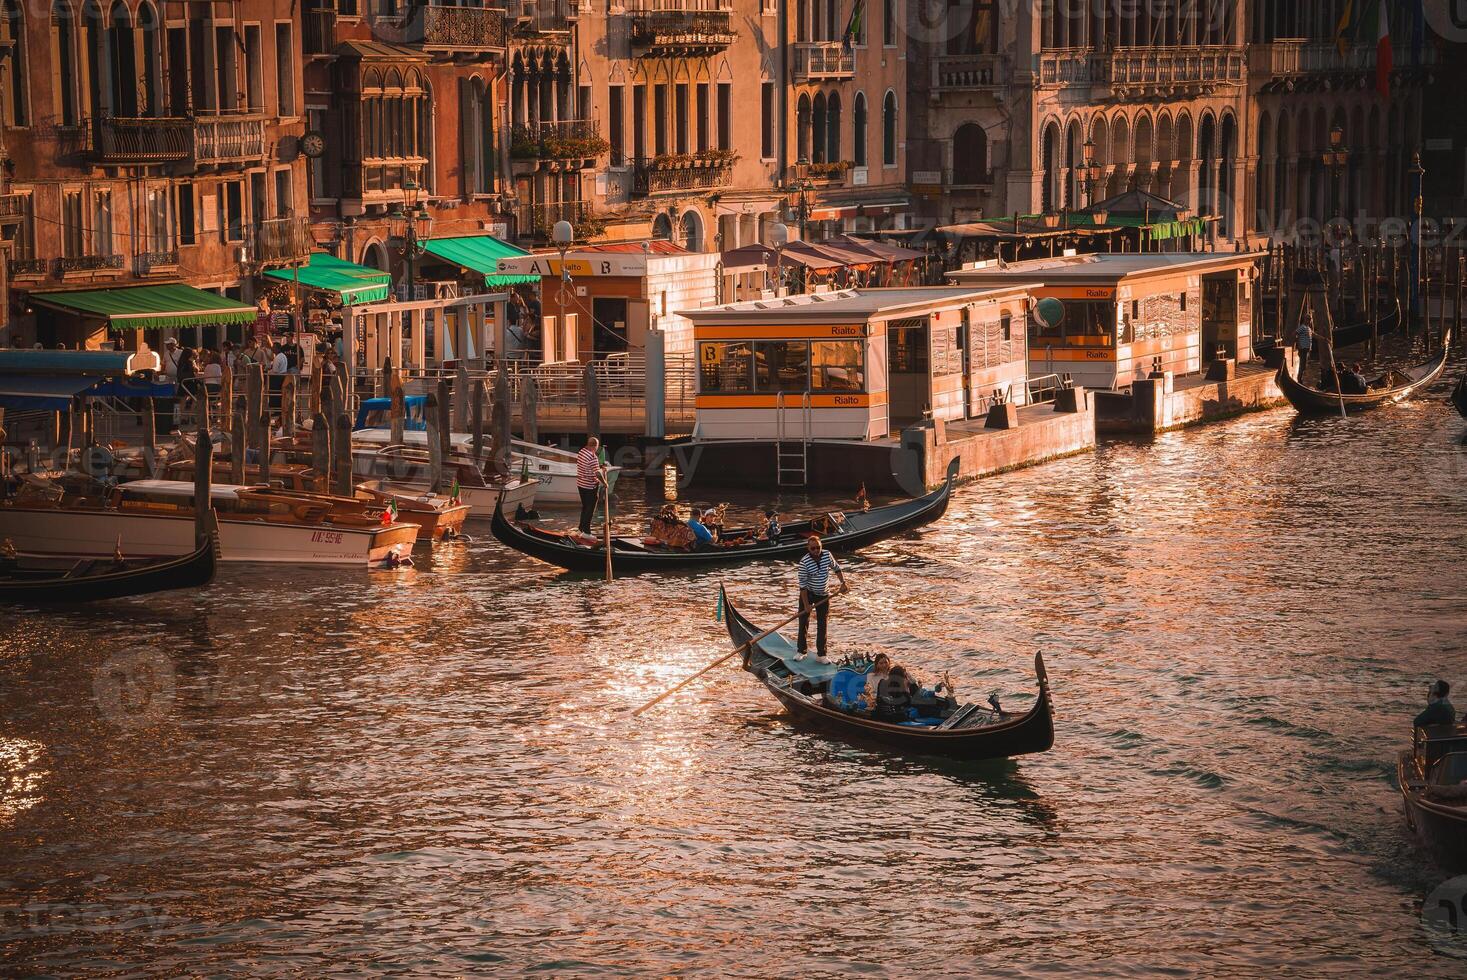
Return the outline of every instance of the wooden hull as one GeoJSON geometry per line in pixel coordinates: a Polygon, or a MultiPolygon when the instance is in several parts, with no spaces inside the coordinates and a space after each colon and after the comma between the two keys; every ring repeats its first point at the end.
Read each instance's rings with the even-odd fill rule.
{"type": "MultiPolygon", "coordinates": [[[[524,481],[512,478],[502,485],[476,486],[459,486],[459,499],[470,508],[469,518],[491,520],[502,497],[506,509],[512,512],[519,506],[534,507],[539,484],[534,480],[524,481]]],[[[357,451],[353,453],[353,471],[357,478],[379,480],[406,493],[419,494],[428,492],[430,485],[425,466],[407,466],[399,470],[388,460],[371,452],[357,451]]]]}
{"type": "MultiPolygon", "coordinates": [[[[641,538],[616,537],[613,541],[613,569],[620,574],[660,569],[722,565],[761,560],[798,558],[807,548],[802,532],[808,532],[809,521],[788,525],[778,544],[755,544],[725,548],[712,547],[686,551],[654,551],[640,545],[641,538]]],[[[958,466],[956,459],[950,465],[944,487],[916,499],[863,512],[847,513],[847,530],[822,536],[823,544],[833,552],[850,552],[939,519],[947,509],[958,466]]],[[[604,547],[580,545],[561,535],[526,524],[517,525],[497,510],[490,530],[502,543],[551,564],[578,571],[604,571],[606,559],[604,547]]]]}
{"type": "Polygon", "coordinates": [[[373,483],[359,485],[358,489],[370,499],[385,506],[391,501],[396,501],[398,508],[398,520],[404,523],[415,524],[421,528],[417,541],[423,543],[459,535],[471,509],[467,504],[448,505],[447,498],[441,496],[425,500],[423,495],[404,491],[398,492],[392,486],[381,481],[373,483]]]}
{"type": "MultiPolygon", "coordinates": [[[[789,643],[777,633],[754,643],[745,655],[744,665],[788,711],[795,722],[853,742],[873,743],[911,754],[934,755],[969,761],[997,759],[1048,751],[1054,743],[1053,708],[1043,656],[1036,656],[1035,666],[1040,689],[1034,705],[1025,713],[1004,712],[993,723],[974,728],[935,729],[891,724],[827,707],[818,700],[790,688],[781,653],[788,654],[789,643]]],[[[746,645],[762,632],[738,612],[725,593],[724,604],[728,634],[735,647],[746,645]]]]}
{"type": "Polygon", "coordinates": [[[1402,753],[1398,761],[1398,784],[1401,789],[1408,823],[1422,842],[1445,867],[1455,871],[1467,871],[1467,806],[1450,806],[1425,798],[1414,785],[1415,770],[1412,753],[1408,751],[1402,753]]]}
{"type": "MultiPolygon", "coordinates": [[[[120,538],[124,556],[141,558],[164,558],[190,554],[195,548],[193,515],[154,514],[109,510],[66,510],[10,506],[0,508],[0,539],[9,539],[18,551],[52,556],[111,558],[120,538]]],[[[324,565],[369,565],[411,549],[418,535],[417,525],[400,523],[369,528],[276,523],[222,518],[217,522],[221,561],[324,565]]]]}
{"type": "Polygon", "coordinates": [[[1464,375],[1455,386],[1451,395],[1451,399],[1452,403],[1460,415],[1467,419],[1467,374],[1464,375]]]}
{"type": "Polygon", "coordinates": [[[1309,387],[1296,379],[1290,374],[1286,363],[1280,367],[1276,375],[1276,383],[1285,397],[1301,414],[1312,415],[1340,414],[1342,407],[1346,413],[1362,411],[1409,399],[1434,383],[1444,370],[1448,351],[1449,336],[1438,355],[1430,361],[1408,372],[1409,382],[1365,394],[1337,394],[1309,387]]]}
{"type": "Polygon", "coordinates": [[[196,588],[207,584],[214,578],[218,556],[218,541],[214,535],[208,535],[193,552],[180,558],[150,562],[137,567],[115,568],[109,558],[101,559],[94,572],[77,575],[55,574],[36,575],[27,573],[0,574],[0,603],[83,603],[181,589],[196,588]]]}

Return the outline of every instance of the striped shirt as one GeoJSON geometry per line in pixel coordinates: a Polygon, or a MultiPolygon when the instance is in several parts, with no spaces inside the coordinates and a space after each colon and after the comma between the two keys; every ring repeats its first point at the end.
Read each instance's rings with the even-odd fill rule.
{"type": "Polygon", "coordinates": [[[807,552],[800,560],[798,574],[799,588],[814,595],[821,596],[828,594],[828,583],[831,572],[840,570],[832,553],[827,550],[822,550],[818,558],[807,552]]]}
{"type": "Polygon", "coordinates": [[[588,446],[579,451],[576,458],[577,466],[577,487],[583,489],[595,489],[598,485],[599,460],[596,453],[588,446]]]}

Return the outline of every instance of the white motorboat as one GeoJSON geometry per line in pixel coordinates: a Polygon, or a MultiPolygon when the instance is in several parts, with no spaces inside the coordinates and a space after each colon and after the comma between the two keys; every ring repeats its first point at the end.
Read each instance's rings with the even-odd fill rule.
{"type": "MultiPolygon", "coordinates": [[[[265,488],[213,484],[211,491],[223,561],[364,566],[409,554],[418,536],[418,524],[382,523],[381,510],[354,499],[265,488]]],[[[143,480],[120,485],[102,496],[78,496],[32,488],[0,505],[0,537],[22,552],[72,557],[106,557],[119,548],[128,558],[154,558],[189,554],[195,548],[194,483],[185,481],[143,480]]]]}
{"type": "MultiPolygon", "coordinates": [[[[516,439],[511,441],[511,471],[516,474],[526,474],[539,482],[536,499],[539,503],[560,504],[578,503],[576,452],[558,447],[540,445],[516,439]]],[[[369,412],[363,414],[371,425],[355,429],[352,434],[353,442],[368,446],[385,446],[391,444],[391,430],[378,424],[377,416],[386,413],[369,412]]],[[[402,444],[414,447],[427,447],[426,430],[408,428],[403,433],[402,444]]],[[[467,454],[472,450],[472,435],[465,433],[450,433],[450,445],[455,451],[467,454]]],[[[610,466],[609,477],[614,482],[622,468],[610,466]]]]}
{"type": "MultiPolygon", "coordinates": [[[[534,479],[524,480],[517,477],[487,480],[472,460],[455,454],[444,462],[445,479],[458,481],[458,499],[470,507],[469,519],[491,520],[501,497],[506,511],[512,513],[521,506],[527,509],[534,508],[540,484],[534,479]]],[[[352,449],[353,473],[357,478],[381,481],[384,486],[403,492],[426,493],[431,487],[427,449],[393,444],[377,449],[359,446],[352,449]]]]}

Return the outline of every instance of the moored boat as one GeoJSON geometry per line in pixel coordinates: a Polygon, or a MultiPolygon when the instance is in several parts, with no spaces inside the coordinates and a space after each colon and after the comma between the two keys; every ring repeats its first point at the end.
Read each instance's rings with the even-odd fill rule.
{"type": "MultiPolygon", "coordinates": [[[[780,536],[773,542],[754,540],[753,528],[725,530],[725,540],[745,543],[680,549],[650,544],[641,536],[614,536],[612,542],[613,572],[627,572],[797,557],[804,553],[807,538],[823,522],[832,529],[819,532],[826,549],[845,553],[936,521],[945,513],[958,472],[958,460],[951,461],[943,486],[933,492],[907,501],[861,511],[838,513],[784,525],[780,536]]],[[[602,541],[513,520],[497,509],[490,530],[502,543],[546,562],[573,570],[600,571],[605,569],[606,554],[602,541]]]]}
{"type": "MultiPolygon", "coordinates": [[[[535,479],[524,480],[514,477],[486,476],[472,460],[458,455],[452,455],[443,461],[444,480],[458,485],[457,495],[461,502],[469,506],[471,519],[490,519],[502,500],[504,507],[513,511],[521,507],[529,509],[534,506],[539,484],[535,479]]],[[[379,449],[357,448],[352,449],[353,473],[360,480],[381,480],[399,492],[424,493],[431,489],[429,453],[424,449],[396,445],[379,449]]]]}
{"type": "MultiPolygon", "coordinates": [[[[68,493],[59,488],[32,488],[0,504],[0,538],[8,538],[19,552],[79,558],[111,556],[119,547],[125,555],[150,559],[190,554],[195,548],[194,484],[180,481],[143,480],[86,493],[68,493]]],[[[269,488],[214,484],[209,491],[217,520],[221,560],[231,562],[368,565],[410,552],[419,532],[418,525],[400,522],[382,523],[382,508],[351,498],[269,488]]]]}
{"type": "Polygon", "coordinates": [[[1398,757],[1397,775],[1409,825],[1438,859],[1453,870],[1467,870],[1467,727],[1442,726],[1431,730],[1416,729],[1413,748],[1403,752],[1398,757]]]}
{"type": "Polygon", "coordinates": [[[366,498],[383,507],[395,505],[400,520],[420,525],[419,543],[460,536],[471,507],[445,495],[399,489],[385,480],[370,480],[357,484],[357,491],[366,498]]]}
{"type": "Polygon", "coordinates": [[[1406,370],[1391,370],[1386,373],[1383,384],[1363,394],[1338,393],[1310,387],[1290,374],[1287,362],[1281,365],[1276,375],[1276,383],[1285,397],[1301,414],[1318,415],[1360,411],[1409,399],[1435,382],[1445,368],[1450,342],[1450,330],[1444,337],[1439,351],[1429,360],[1406,370]]]}
{"type": "MultiPolygon", "coordinates": [[[[1384,338],[1394,333],[1400,326],[1403,320],[1400,304],[1393,300],[1388,309],[1373,321],[1367,317],[1336,327],[1333,333],[1333,342],[1336,349],[1355,345],[1369,341],[1372,337],[1384,338]]],[[[1262,356],[1264,352],[1279,346],[1278,338],[1258,337],[1251,343],[1255,355],[1262,356]]],[[[1284,346],[1290,346],[1292,338],[1286,338],[1284,346]]]]}
{"type": "Polygon", "coordinates": [[[1460,415],[1467,419],[1467,374],[1465,374],[1454,387],[1451,396],[1452,403],[1460,415]]]}
{"type": "Polygon", "coordinates": [[[856,671],[810,658],[798,659],[795,647],[777,631],[765,635],[721,593],[728,634],[736,648],[747,645],[742,663],[786,709],[795,721],[850,740],[876,743],[910,753],[945,756],[965,760],[997,759],[1047,751],[1054,742],[1052,698],[1042,654],[1034,658],[1039,693],[1028,711],[1012,712],[993,707],[937,701],[929,710],[912,709],[906,721],[883,720],[849,710],[838,686],[856,671]]]}
{"type": "Polygon", "coordinates": [[[0,559],[0,603],[81,603],[174,590],[201,587],[213,580],[218,556],[218,540],[212,533],[199,540],[193,552],[177,558],[146,560],[107,558],[58,561],[19,555],[0,559]]]}

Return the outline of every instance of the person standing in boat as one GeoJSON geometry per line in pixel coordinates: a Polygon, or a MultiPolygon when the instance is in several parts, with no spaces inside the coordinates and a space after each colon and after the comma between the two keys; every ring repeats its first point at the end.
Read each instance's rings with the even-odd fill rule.
{"type": "Polygon", "coordinates": [[[1298,358],[1298,380],[1303,380],[1306,365],[1313,346],[1314,334],[1311,322],[1312,317],[1307,313],[1301,320],[1296,331],[1296,347],[1298,358]]]}
{"type": "Polygon", "coordinates": [[[797,649],[799,658],[803,659],[808,654],[807,633],[812,608],[817,618],[817,634],[816,638],[817,660],[827,664],[827,628],[829,609],[829,577],[833,571],[839,579],[841,594],[849,590],[841,569],[830,552],[824,550],[819,535],[811,535],[807,540],[807,554],[801,558],[798,570],[800,609],[797,649]]]}
{"type": "Polygon", "coordinates": [[[579,528],[582,534],[589,535],[591,531],[591,526],[601,487],[606,484],[605,471],[601,465],[598,454],[600,443],[597,437],[592,436],[576,456],[577,468],[577,486],[581,504],[579,528]]]}

